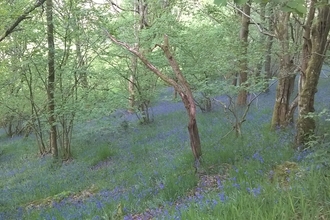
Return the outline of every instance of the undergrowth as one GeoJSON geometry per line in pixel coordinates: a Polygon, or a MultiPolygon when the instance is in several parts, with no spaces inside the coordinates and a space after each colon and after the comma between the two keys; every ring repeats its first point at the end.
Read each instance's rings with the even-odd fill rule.
{"type": "Polygon", "coordinates": [[[142,125],[131,121],[125,129],[118,127],[111,127],[111,118],[108,122],[104,118],[90,122],[76,130],[73,142],[73,160],[65,162],[59,166],[55,165],[51,157],[47,155],[42,157],[36,156],[37,148],[33,138],[4,141],[0,148],[0,189],[0,219],[179,219],[330,219],[330,179],[328,157],[329,140],[323,139],[322,146],[316,151],[309,149],[296,153],[291,147],[294,135],[292,129],[273,132],[269,131],[270,116],[266,112],[265,107],[256,105],[252,107],[248,120],[242,125],[243,136],[239,139],[233,134],[223,137],[232,127],[223,111],[217,111],[198,115],[198,122],[203,148],[203,163],[196,173],[186,128],[187,119],[183,110],[165,115],[158,115],[152,124],[142,125]]]}

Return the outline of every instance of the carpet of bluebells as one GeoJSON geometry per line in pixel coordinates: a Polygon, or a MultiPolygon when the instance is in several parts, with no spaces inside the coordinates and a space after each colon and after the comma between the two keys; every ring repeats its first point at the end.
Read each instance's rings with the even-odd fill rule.
{"type": "MultiPolygon", "coordinates": [[[[38,157],[37,147],[32,136],[27,138],[7,138],[2,132],[0,139],[0,219],[123,219],[127,220],[134,219],[330,219],[330,182],[327,162],[317,159],[315,150],[294,151],[291,147],[294,136],[294,128],[290,127],[284,130],[269,131],[269,126],[275,94],[275,84],[268,93],[261,94],[253,103],[242,128],[243,137],[237,138],[234,133],[222,138],[232,127],[230,113],[224,111],[220,104],[215,103],[212,112],[206,113],[198,112],[198,120],[203,149],[203,162],[196,173],[187,132],[187,120],[182,103],[163,99],[151,109],[154,121],[150,124],[140,126],[135,115],[119,110],[110,116],[94,119],[77,125],[73,139],[73,159],[60,164],[54,162],[50,156],[38,157]]],[[[316,110],[320,111],[325,108],[330,109],[330,99],[329,78],[322,77],[316,99],[316,110]]],[[[318,131],[326,131],[327,122],[321,118],[318,131]]],[[[171,96],[171,89],[165,89],[161,96],[171,96]]],[[[227,96],[218,96],[217,100],[228,101],[227,96]]],[[[325,140],[321,144],[330,143],[325,140]]]]}

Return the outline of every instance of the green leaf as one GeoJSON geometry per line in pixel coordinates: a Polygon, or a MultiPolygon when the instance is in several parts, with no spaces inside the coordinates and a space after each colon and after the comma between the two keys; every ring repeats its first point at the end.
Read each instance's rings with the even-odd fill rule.
{"type": "Polygon", "coordinates": [[[283,11],[289,12],[293,12],[301,16],[307,12],[307,9],[305,5],[304,6],[304,1],[300,0],[292,0],[294,1],[290,1],[283,7],[283,11]]]}
{"type": "Polygon", "coordinates": [[[248,0],[234,0],[235,3],[240,5],[244,4],[248,2],[248,0]]]}
{"type": "Polygon", "coordinates": [[[264,4],[269,2],[269,0],[255,0],[256,3],[260,3],[264,4]]]}
{"type": "Polygon", "coordinates": [[[227,4],[227,0],[214,0],[214,4],[221,6],[225,6],[227,4]]]}
{"type": "Polygon", "coordinates": [[[299,4],[299,6],[298,4],[296,8],[295,8],[298,13],[305,14],[307,13],[307,9],[303,4],[299,4]]]}

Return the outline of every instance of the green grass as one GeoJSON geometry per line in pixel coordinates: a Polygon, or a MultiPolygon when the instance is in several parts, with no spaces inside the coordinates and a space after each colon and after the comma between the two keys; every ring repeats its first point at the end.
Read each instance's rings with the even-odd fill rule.
{"type": "MultiPolygon", "coordinates": [[[[269,131],[269,116],[265,118],[263,111],[253,107],[249,118],[243,125],[243,138],[237,138],[234,133],[222,138],[232,126],[224,120],[225,116],[223,112],[214,112],[198,115],[199,128],[202,141],[203,163],[196,175],[186,127],[187,119],[183,111],[156,117],[154,123],[146,125],[130,122],[127,129],[122,129],[118,126],[112,126],[112,121],[103,119],[91,121],[84,126],[78,126],[73,141],[73,151],[74,159],[59,166],[55,164],[50,156],[38,157],[36,145],[32,137],[27,139],[8,142],[0,146],[0,186],[2,190],[0,194],[0,219],[47,219],[53,217],[57,219],[101,219],[116,218],[149,212],[158,219],[330,219],[330,180],[328,167],[321,165],[325,162],[314,157],[301,160],[291,147],[293,134],[291,130],[273,132],[269,131]],[[284,173],[289,182],[285,186],[280,183],[279,178],[271,180],[270,176],[286,161],[297,162],[300,171],[284,173]],[[219,182],[215,181],[212,186],[202,187],[200,181],[202,177],[219,178],[219,182]],[[37,204],[41,207],[27,208],[30,204],[37,204]]],[[[327,149],[325,143],[322,149],[327,149]]]]}

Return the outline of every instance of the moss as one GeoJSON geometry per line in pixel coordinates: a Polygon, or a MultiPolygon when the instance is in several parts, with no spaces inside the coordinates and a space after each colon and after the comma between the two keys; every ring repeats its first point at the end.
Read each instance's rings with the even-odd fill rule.
{"type": "Polygon", "coordinates": [[[288,188],[290,185],[290,180],[298,174],[300,170],[298,164],[294,162],[286,161],[282,164],[278,165],[277,164],[271,172],[270,175],[270,181],[277,184],[282,188],[288,188]]]}

